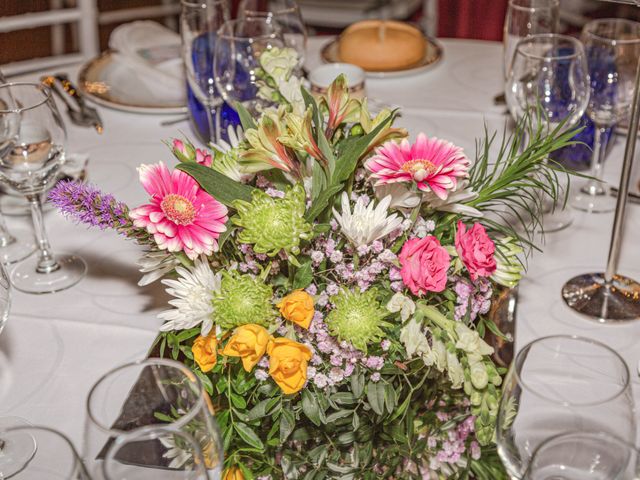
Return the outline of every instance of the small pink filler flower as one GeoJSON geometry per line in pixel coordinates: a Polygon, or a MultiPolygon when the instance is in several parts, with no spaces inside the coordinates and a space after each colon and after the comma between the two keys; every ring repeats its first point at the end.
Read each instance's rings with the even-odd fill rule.
{"type": "Polygon", "coordinates": [[[475,223],[470,230],[466,231],[466,225],[459,220],[455,237],[455,244],[456,250],[470,274],[471,279],[475,281],[479,277],[489,277],[496,271],[495,248],[495,244],[487,234],[485,229],[480,223],[475,223]]]}
{"type": "Polygon", "coordinates": [[[372,177],[376,180],[375,185],[403,182],[415,182],[418,189],[424,192],[432,192],[439,198],[445,200],[450,192],[456,189],[458,179],[467,177],[471,162],[465,155],[462,148],[458,147],[447,141],[435,138],[429,138],[422,132],[414,144],[410,144],[406,139],[399,144],[394,141],[388,141],[376,150],[375,154],[365,163],[365,167],[372,173],[372,177]]]}
{"type": "Polygon", "coordinates": [[[202,254],[209,255],[218,249],[217,238],[226,230],[227,208],[201,188],[195,180],[187,174],[178,170],[170,171],[164,163],[151,165],[140,165],[139,170],[140,180],[144,188],[151,197],[150,203],[131,210],[130,215],[136,227],[144,228],[152,235],[159,248],[171,252],[183,251],[192,260],[202,254]]]}
{"type": "Polygon", "coordinates": [[[442,247],[438,239],[433,236],[427,236],[423,238],[412,238],[405,242],[398,257],[401,265],[400,273],[404,284],[409,288],[414,295],[421,296],[429,291],[440,292],[444,290],[447,282],[447,271],[450,265],[450,256],[446,249],[442,247]]]}

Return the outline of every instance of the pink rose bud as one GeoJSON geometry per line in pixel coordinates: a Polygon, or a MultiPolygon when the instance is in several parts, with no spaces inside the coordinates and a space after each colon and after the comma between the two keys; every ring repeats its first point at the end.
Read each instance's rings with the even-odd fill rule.
{"type": "Polygon", "coordinates": [[[191,162],[195,161],[196,157],[196,152],[195,148],[191,143],[187,141],[183,141],[179,139],[173,139],[172,144],[172,152],[177,159],[181,162],[191,162]]]}
{"type": "Polygon", "coordinates": [[[449,254],[436,237],[432,236],[427,236],[423,238],[412,238],[405,242],[398,257],[401,265],[400,273],[404,284],[409,288],[414,295],[421,296],[428,292],[440,292],[444,290],[447,282],[447,272],[449,268],[451,259],[449,254]]]}
{"type": "Polygon", "coordinates": [[[471,279],[475,281],[479,277],[489,277],[496,271],[495,249],[495,245],[486,232],[485,228],[480,223],[475,223],[470,230],[466,231],[466,226],[459,220],[455,237],[455,244],[456,250],[466,268],[469,272],[471,279]]]}

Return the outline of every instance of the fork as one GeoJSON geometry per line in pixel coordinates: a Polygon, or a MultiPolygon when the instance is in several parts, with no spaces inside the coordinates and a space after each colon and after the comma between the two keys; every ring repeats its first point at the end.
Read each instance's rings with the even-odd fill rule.
{"type": "Polygon", "coordinates": [[[56,82],[56,78],[52,76],[41,76],[41,82],[50,88],[63,102],[67,108],[67,112],[72,123],[79,126],[86,127],[91,127],[95,124],[92,119],[85,115],[72,104],[67,96],[59,90],[59,88],[56,82]]]}

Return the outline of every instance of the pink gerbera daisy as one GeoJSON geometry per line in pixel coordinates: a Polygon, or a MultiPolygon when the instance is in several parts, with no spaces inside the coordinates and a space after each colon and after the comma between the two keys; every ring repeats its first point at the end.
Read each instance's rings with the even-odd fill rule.
{"type": "Polygon", "coordinates": [[[376,150],[375,154],[364,164],[376,180],[375,184],[378,185],[401,182],[415,182],[418,189],[424,192],[432,192],[441,199],[445,200],[450,192],[456,189],[458,179],[467,177],[471,162],[465,155],[462,148],[458,147],[447,141],[435,138],[428,138],[425,134],[421,133],[414,144],[410,144],[406,139],[399,144],[393,141],[388,141],[376,150]]]}
{"type": "Polygon", "coordinates": [[[136,227],[144,228],[152,235],[159,248],[171,252],[183,251],[192,260],[202,254],[209,255],[218,249],[217,237],[226,230],[227,208],[201,188],[195,180],[187,174],[178,170],[170,171],[164,163],[151,165],[140,165],[139,170],[140,180],[144,188],[151,197],[150,203],[131,210],[130,215],[136,227]]]}

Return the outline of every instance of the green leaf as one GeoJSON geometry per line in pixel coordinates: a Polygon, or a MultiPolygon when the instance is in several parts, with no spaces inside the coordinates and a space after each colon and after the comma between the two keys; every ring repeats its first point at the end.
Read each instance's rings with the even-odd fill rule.
{"type": "Polygon", "coordinates": [[[310,259],[309,261],[302,263],[300,268],[298,268],[295,274],[292,284],[292,289],[298,289],[305,288],[310,285],[313,279],[313,275],[311,261],[310,259]]]}
{"type": "Polygon", "coordinates": [[[295,417],[292,411],[286,408],[282,410],[280,420],[280,442],[285,442],[292,432],[295,427],[295,417]]]}
{"type": "Polygon", "coordinates": [[[245,480],[254,480],[254,476],[250,469],[247,467],[241,462],[240,461],[237,465],[240,469],[243,475],[244,479],[245,480]]]}
{"type": "Polygon", "coordinates": [[[261,449],[265,447],[262,441],[253,430],[252,428],[243,423],[239,422],[234,424],[235,429],[244,442],[256,448],[261,449]]]}
{"type": "Polygon", "coordinates": [[[233,102],[233,107],[239,115],[241,124],[244,131],[257,128],[255,123],[252,117],[246,108],[239,102],[233,102]]]}
{"type": "Polygon", "coordinates": [[[231,399],[232,404],[237,408],[242,410],[246,409],[247,405],[245,399],[241,396],[235,393],[231,393],[230,397],[231,399]]]}
{"type": "Polygon", "coordinates": [[[250,421],[261,418],[265,416],[267,411],[268,405],[273,399],[265,399],[257,404],[248,412],[247,416],[250,421]]]}
{"type": "Polygon", "coordinates": [[[356,403],[356,398],[353,393],[345,392],[339,392],[332,395],[331,396],[331,400],[338,404],[352,404],[356,403]]]}
{"type": "Polygon", "coordinates": [[[339,419],[349,417],[353,412],[350,410],[339,410],[327,416],[327,424],[330,424],[334,422],[339,419]]]}
{"type": "Polygon", "coordinates": [[[320,426],[321,422],[320,417],[320,407],[317,398],[309,390],[305,389],[302,394],[302,405],[303,411],[309,420],[317,426],[320,426]]]}
{"type": "Polygon", "coordinates": [[[384,397],[384,385],[380,382],[374,382],[370,381],[367,385],[367,398],[369,403],[371,407],[375,413],[381,416],[384,414],[384,406],[385,402],[384,397]]]}
{"type": "Polygon", "coordinates": [[[364,391],[365,382],[365,378],[362,372],[358,371],[351,376],[351,387],[353,395],[357,398],[361,397],[364,391]]]}
{"type": "Polygon", "coordinates": [[[324,190],[312,204],[311,208],[306,212],[305,218],[308,222],[312,222],[327,206],[331,198],[337,193],[341,191],[343,187],[342,183],[335,185],[333,185],[324,190]]]}
{"type": "Polygon", "coordinates": [[[232,207],[235,200],[243,200],[249,202],[252,200],[252,196],[253,188],[237,182],[222,174],[206,166],[194,163],[181,163],[176,168],[188,174],[201,185],[200,186],[217,200],[229,207],[232,207]]]}
{"type": "Polygon", "coordinates": [[[397,394],[392,384],[387,384],[384,388],[384,398],[386,407],[389,414],[393,413],[395,408],[397,405],[397,394]]]}
{"type": "Polygon", "coordinates": [[[209,395],[213,395],[213,385],[211,379],[199,369],[193,369],[193,370],[198,377],[202,382],[205,389],[209,395]]]}

